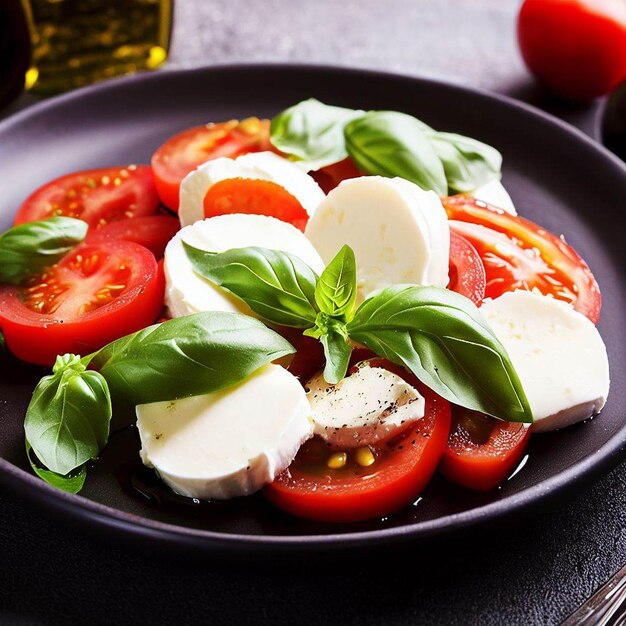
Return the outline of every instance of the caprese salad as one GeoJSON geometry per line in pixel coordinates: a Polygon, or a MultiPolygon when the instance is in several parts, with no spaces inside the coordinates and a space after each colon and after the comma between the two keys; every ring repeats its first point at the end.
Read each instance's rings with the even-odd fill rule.
{"type": "Polygon", "coordinates": [[[130,165],[67,174],[37,189],[18,209],[13,227],[0,237],[0,326],[6,349],[19,359],[53,369],[36,386],[24,420],[26,450],[34,472],[50,484],[76,494],[83,486],[87,469],[107,444],[112,416],[133,415],[141,442],[140,457],[175,494],[205,500],[241,497],[261,490],[273,504],[294,515],[323,521],[348,522],[386,515],[414,501],[437,471],[453,482],[474,490],[494,490],[515,471],[530,437],[598,415],[609,394],[609,367],[605,346],[596,328],[601,306],[600,290],[588,266],[564,239],[519,216],[501,181],[501,156],[495,148],[470,138],[433,129],[414,117],[400,112],[351,110],[307,99],[270,120],[252,118],[185,129],[157,149],[149,165],[130,165]]]}

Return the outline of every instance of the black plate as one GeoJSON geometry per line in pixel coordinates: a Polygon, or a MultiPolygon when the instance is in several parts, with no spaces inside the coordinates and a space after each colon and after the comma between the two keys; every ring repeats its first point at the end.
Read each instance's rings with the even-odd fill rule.
{"type": "MultiPolygon", "coordinates": [[[[128,459],[135,455],[136,434],[131,428],[114,435],[100,462],[91,470],[82,496],[70,496],[50,488],[26,471],[22,428],[23,414],[39,370],[21,366],[6,356],[0,363],[0,483],[53,513],[70,517],[99,532],[106,530],[128,538],[141,538],[171,549],[250,552],[319,550],[432,538],[516,514],[603,472],[616,460],[626,438],[625,389],[626,302],[624,252],[626,169],[618,160],[576,130],[536,110],[507,99],[448,84],[372,72],[302,66],[259,65],[212,68],[146,75],[95,86],[34,107],[0,124],[0,226],[5,230],[21,201],[38,185],[72,170],[133,162],[147,162],[153,150],[171,134],[195,124],[253,115],[270,116],[289,104],[311,96],[336,104],[369,109],[395,109],[415,114],[434,127],[467,134],[496,146],[504,154],[504,182],[522,214],[567,237],[568,241],[587,259],[603,290],[604,304],[599,328],[608,346],[613,381],[609,400],[601,417],[559,433],[536,436],[530,445],[528,463],[502,489],[488,494],[475,494],[450,487],[437,478],[418,502],[388,519],[356,525],[338,526],[301,521],[283,515],[258,496],[231,502],[194,506],[169,499],[159,506],[132,487],[128,459]]],[[[138,472],[132,482],[146,493],[153,490],[149,472],[138,472]]]]}

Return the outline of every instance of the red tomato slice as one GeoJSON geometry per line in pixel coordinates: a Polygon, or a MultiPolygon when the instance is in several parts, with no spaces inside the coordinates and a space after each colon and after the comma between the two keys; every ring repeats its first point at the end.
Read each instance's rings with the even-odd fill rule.
{"type": "Polygon", "coordinates": [[[429,482],[438,464],[446,444],[450,428],[450,404],[424,386],[405,370],[385,361],[385,366],[399,374],[418,389],[425,398],[425,416],[413,424],[400,436],[369,448],[376,460],[367,468],[357,464],[354,453],[348,453],[348,462],[341,469],[329,469],[326,464],[330,450],[321,438],[315,437],[304,444],[290,467],[265,489],[265,494],[270,501],[288,513],[305,518],[330,522],[350,522],[384,516],[401,508],[414,500],[429,482]]]}
{"type": "Polygon", "coordinates": [[[344,180],[363,176],[363,174],[356,166],[350,157],[339,162],[332,164],[314,172],[310,172],[310,174],[326,194],[328,193],[344,180]]]}
{"type": "Polygon", "coordinates": [[[239,213],[262,215],[270,216],[292,224],[303,231],[308,220],[308,214],[297,199],[281,186],[271,181],[240,178],[234,178],[221,181],[211,186],[204,197],[204,216],[208,218],[220,215],[239,213]]]}
{"type": "Polygon", "coordinates": [[[82,171],[66,175],[51,181],[34,192],[19,208],[14,221],[15,225],[38,220],[53,216],[62,215],[81,219],[88,223],[91,228],[98,228],[108,223],[131,217],[151,215],[156,211],[159,202],[150,166],[141,165],[128,165],[128,166],[82,171]]]}
{"type": "Polygon", "coordinates": [[[489,416],[453,405],[452,412],[452,430],[439,468],[441,473],[451,481],[471,489],[485,491],[493,489],[499,485],[508,477],[518,464],[524,452],[530,436],[530,429],[523,424],[498,420],[489,416]]]}
{"type": "Polygon", "coordinates": [[[88,235],[87,242],[91,243],[121,240],[135,242],[147,248],[159,259],[163,257],[165,248],[168,243],[180,228],[180,223],[176,218],[163,215],[148,216],[132,218],[108,224],[88,235]]]}
{"type": "Polygon", "coordinates": [[[485,297],[486,278],[484,265],[476,249],[463,237],[456,232],[451,224],[450,241],[450,251],[449,272],[450,280],[447,288],[460,294],[470,299],[479,307],[485,297]]]}
{"type": "Polygon", "coordinates": [[[269,140],[270,121],[256,118],[249,118],[240,122],[235,120],[218,124],[209,124],[188,129],[170,138],[154,152],[151,163],[154,173],[157,190],[162,202],[172,210],[178,211],[180,183],[185,176],[206,161],[220,157],[228,157],[233,158],[251,152],[273,150],[269,140]]]}
{"type": "Polygon", "coordinates": [[[164,279],[162,268],[149,250],[132,242],[120,241],[109,241],[93,244],[83,243],[43,274],[32,279],[23,286],[0,286],[0,329],[11,352],[20,359],[42,365],[51,365],[57,355],[69,352],[85,355],[120,337],[138,330],[154,322],[163,305],[164,279]]]}
{"type": "Polygon", "coordinates": [[[565,241],[530,221],[518,216],[513,216],[475,199],[462,196],[454,196],[442,199],[454,232],[461,235],[473,245],[483,261],[487,279],[485,297],[495,298],[505,292],[518,289],[537,290],[542,293],[570,303],[594,323],[598,322],[601,306],[601,297],[598,285],[590,269],[584,261],[565,241]]]}

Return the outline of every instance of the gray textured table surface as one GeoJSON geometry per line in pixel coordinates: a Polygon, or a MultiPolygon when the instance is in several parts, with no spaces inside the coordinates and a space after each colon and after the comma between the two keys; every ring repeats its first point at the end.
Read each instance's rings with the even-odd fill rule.
{"type": "MultiPolygon", "coordinates": [[[[398,568],[387,566],[384,570],[339,560],[323,569],[274,563],[265,568],[172,562],[107,545],[47,519],[0,494],[0,623],[88,621],[94,623],[218,623],[501,624],[556,624],[626,562],[626,465],[621,466],[576,499],[529,521],[528,525],[468,553],[466,561],[457,556],[450,571],[444,566],[450,555],[442,551],[437,568],[414,553],[397,552],[398,568]]],[[[545,99],[532,85],[517,52],[514,33],[518,0],[307,0],[178,0],[170,68],[215,63],[284,60],[357,66],[438,77],[519,97],[549,109],[590,132],[593,127],[595,108],[567,108],[545,99]]],[[[22,98],[11,110],[28,105],[28,98],[22,98]]]]}

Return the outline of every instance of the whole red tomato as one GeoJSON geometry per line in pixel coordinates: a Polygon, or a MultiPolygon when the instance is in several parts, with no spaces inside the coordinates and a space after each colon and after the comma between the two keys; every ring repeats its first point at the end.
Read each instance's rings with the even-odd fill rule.
{"type": "Polygon", "coordinates": [[[587,101],[611,91],[626,77],[626,0],[525,0],[520,11],[518,22],[518,39],[523,58],[529,68],[542,83],[561,96],[572,100],[587,101]]]}

